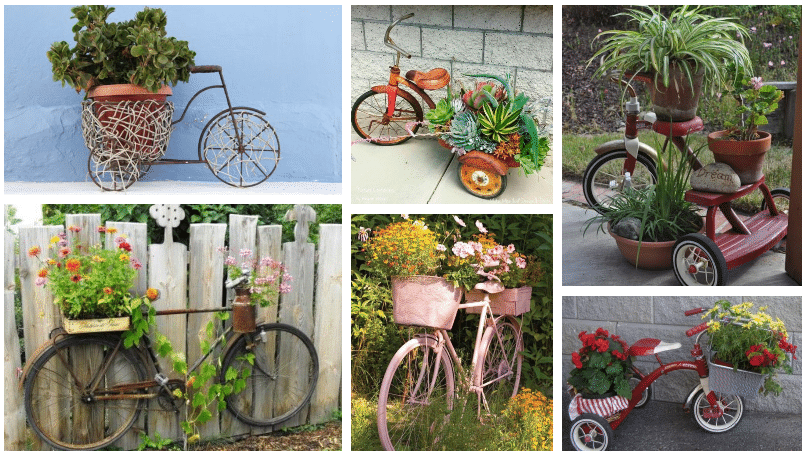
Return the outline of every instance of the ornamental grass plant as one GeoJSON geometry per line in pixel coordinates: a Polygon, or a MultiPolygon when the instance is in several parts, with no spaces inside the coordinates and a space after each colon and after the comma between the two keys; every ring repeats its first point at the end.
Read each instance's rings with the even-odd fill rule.
{"type": "Polygon", "coordinates": [[[792,368],[788,353],[795,359],[796,346],[788,342],[788,334],[784,324],[779,318],[774,318],[765,312],[766,306],[761,307],[754,313],[754,303],[749,302],[733,305],[728,300],[721,300],[711,309],[704,314],[703,319],[710,318],[708,329],[712,358],[733,366],[735,370],[739,369],[759,373],[766,376],[762,392],[766,395],[770,393],[777,395],[782,392],[782,387],[775,380],[777,370],[792,374],[792,368]]]}

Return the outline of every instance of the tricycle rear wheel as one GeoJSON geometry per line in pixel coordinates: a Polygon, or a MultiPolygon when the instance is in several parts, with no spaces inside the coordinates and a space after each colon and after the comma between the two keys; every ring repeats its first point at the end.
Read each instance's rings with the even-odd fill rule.
{"type": "Polygon", "coordinates": [[[497,197],[505,191],[507,183],[507,176],[498,174],[494,172],[475,167],[467,164],[460,164],[458,168],[458,176],[460,181],[467,191],[476,196],[485,199],[491,199],[497,197]]]}
{"type": "Polygon", "coordinates": [[[570,440],[575,449],[579,451],[605,451],[613,437],[613,430],[607,421],[598,415],[589,413],[583,413],[573,421],[570,432],[570,440]]]}
{"type": "Polygon", "coordinates": [[[724,286],[728,270],[725,258],[713,240],[700,233],[692,233],[679,238],[674,245],[672,258],[674,272],[680,284],[685,286],[689,285],[724,286]]]}

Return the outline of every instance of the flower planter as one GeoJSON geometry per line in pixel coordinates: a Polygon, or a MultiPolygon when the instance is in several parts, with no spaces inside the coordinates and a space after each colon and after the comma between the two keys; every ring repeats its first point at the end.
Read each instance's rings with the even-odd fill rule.
{"type": "Polygon", "coordinates": [[[69,334],[95,333],[104,332],[116,332],[129,330],[131,327],[130,317],[126,316],[122,317],[112,317],[88,319],[70,319],[62,314],[62,328],[69,334]]]}
{"type": "MultiPolygon", "coordinates": [[[[516,316],[521,315],[530,310],[532,287],[525,286],[518,288],[510,288],[498,293],[489,294],[491,311],[495,315],[509,315],[516,316]]],[[[485,291],[473,290],[465,292],[466,298],[466,302],[478,302],[484,300],[485,291]]],[[[469,313],[480,314],[482,310],[481,306],[464,309],[469,313]]]]}
{"type": "Polygon", "coordinates": [[[759,131],[760,138],[756,140],[740,141],[723,138],[727,135],[727,131],[723,130],[708,134],[708,147],[712,152],[716,162],[728,164],[739,176],[742,185],[756,183],[762,176],[762,171],[765,155],[771,147],[771,136],[769,132],[759,131]]]}
{"type": "Polygon", "coordinates": [[[409,277],[392,277],[393,317],[396,323],[402,325],[429,327],[449,330],[452,327],[462,295],[462,289],[455,287],[442,277],[432,276],[413,276],[409,277]]]}
{"type": "Polygon", "coordinates": [[[665,87],[661,77],[649,85],[654,111],[660,120],[678,122],[691,120],[696,116],[699,98],[701,93],[704,74],[703,70],[693,75],[692,85],[684,74],[675,66],[671,66],[670,71],[670,87],[665,87]]]}
{"type": "Polygon", "coordinates": [[[672,269],[672,254],[674,245],[676,241],[668,241],[658,242],[644,241],[640,242],[635,240],[628,239],[617,235],[612,232],[609,225],[609,234],[614,238],[619,249],[623,256],[632,264],[638,268],[652,270],[672,269]],[[639,253],[637,262],[637,252],[639,253]]]}
{"type": "Polygon", "coordinates": [[[250,303],[251,292],[246,288],[236,288],[236,296],[233,303],[232,319],[233,331],[237,333],[253,333],[256,329],[256,317],[255,306],[250,303]]]}
{"type": "Polygon", "coordinates": [[[709,370],[709,389],[713,391],[720,392],[726,394],[734,394],[749,398],[757,397],[760,389],[763,385],[765,380],[765,375],[757,373],[734,368],[710,357],[708,362],[709,370]]]}

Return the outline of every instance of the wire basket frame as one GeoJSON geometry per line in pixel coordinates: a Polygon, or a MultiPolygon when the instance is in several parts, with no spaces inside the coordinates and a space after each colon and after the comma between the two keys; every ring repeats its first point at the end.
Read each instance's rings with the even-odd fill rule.
{"type": "Polygon", "coordinates": [[[103,102],[89,100],[82,102],[82,134],[86,146],[94,156],[95,162],[114,164],[110,169],[139,170],[139,162],[156,161],[165,155],[172,129],[171,122],[174,110],[173,103],[150,100],[136,101],[103,102]]]}

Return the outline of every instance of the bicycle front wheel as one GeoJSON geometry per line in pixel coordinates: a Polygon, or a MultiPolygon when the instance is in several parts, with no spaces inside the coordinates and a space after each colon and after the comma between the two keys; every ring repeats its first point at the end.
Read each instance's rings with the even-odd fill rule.
{"type": "MultiPolygon", "coordinates": [[[[611,204],[610,200],[622,191],[624,181],[623,166],[628,154],[626,150],[615,150],[596,157],[588,164],[583,177],[583,189],[586,200],[591,208],[602,214],[606,211],[611,204]]],[[[631,175],[631,187],[635,189],[641,189],[655,183],[657,179],[657,172],[655,164],[649,156],[640,152],[637,159],[634,171],[631,175]]]]}
{"type": "Polygon", "coordinates": [[[98,336],[68,336],[57,341],[35,358],[24,384],[24,402],[28,422],[39,437],[55,448],[63,450],[95,450],[112,444],[129,430],[137,418],[145,400],[130,397],[144,391],[132,389],[129,385],[146,380],[146,374],[136,354],[131,350],[124,350],[119,340],[98,336]]]}
{"type": "MultiPolygon", "coordinates": [[[[351,113],[351,119],[354,130],[363,138],[373,140],[372,144],[387,145],[394,145],[402,143],[410,139],[410,135],[406,128],[407,122],[423,122],[423,112],[421,106],[412,96],[405,92],[399,92],[396,97],[394,111],[391,117],[386,115],[388,99],[386,92],[381,93],[370,90],[359,97],[353,105],[351,113]]],[[[412,126],[413,135],[418,129],[419,125],[412,126]]]]}
{"type": "Polygon", "coordinates": [[[243,382],[235,381],[239,388],[226,398],[227,409],[241,421],[253,426],[269,426],[282,423],[296,415],[309,402],[317,382],[319,369],[318,358],[313,344],[309,338],[297,328],[285,324],[276,323],[259,325],[254,333],[240,336],[231,346],[225,355],[222,367],[221,384],[228,383],[227,376],[236,373],[243,382]]]}
{"type": "Polygon", "coordinates": [[[261,183],[274,173],[280,158],[280,149],[278,136],[272,126],[262,117],[263,113],[255,109],[246,107],[238,107],[224,110],[212,118],[205,127],[199,139],[199,159],[205,161],[213,174],[224,183],[237,187],[250,187],[261,183]]]}
{"type": "Polygon", "coordinates": [[[382,446],[386,450],[428,450],[439,440],[442,427],[447,421],[453,408],[454,392],[454,374],[450,359],[444,349],[438,358],[437,349],[438,344],[434,337],[421,335],[403,345],[392,358],[382,382],[378,400],[377,425],[382,446]]]}
{"type": "Polygon", "coordinates": [[[488,326],[483,335],[480,354],[481,362],[477,361],[475,369],[475,384],[481,386],[486,400],[489,405],[505,406],[508,399],[516,395],[519,387],[523,357],[523,338],[518,321],[513,316],[505,316],[494,326],[488,326]]]}

